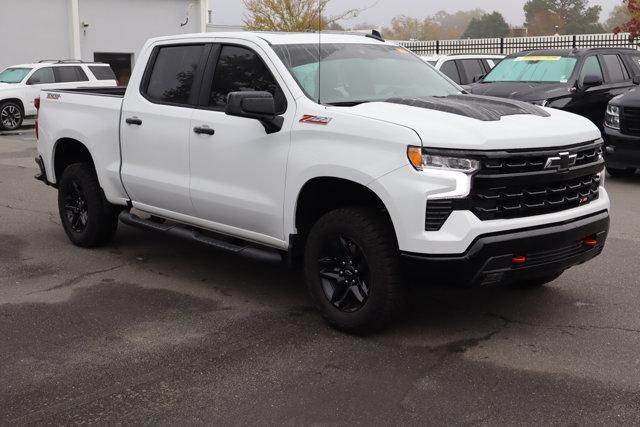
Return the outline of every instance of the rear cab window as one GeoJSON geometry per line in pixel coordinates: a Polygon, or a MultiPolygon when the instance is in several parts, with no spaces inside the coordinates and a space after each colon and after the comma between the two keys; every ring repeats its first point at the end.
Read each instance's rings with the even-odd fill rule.
{"type": "Polygon", "coordinates": [[[115,74],[110,66],[89,66],[88,68],[97,80],[116,80],[115,74]]]}

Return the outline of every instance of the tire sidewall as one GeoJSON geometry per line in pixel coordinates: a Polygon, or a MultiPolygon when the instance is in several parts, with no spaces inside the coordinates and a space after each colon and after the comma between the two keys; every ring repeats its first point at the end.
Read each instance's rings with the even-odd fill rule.
{"type": "MultiPolygon", "coordinates": [[[[345,209],[331,212],[320,219],[312,229],[307,240],[304,261],[306,282],[310,295],[325,319],[338,328],[353,333],[365,333],[378,329],[380,320],[385,317],[388,303],[388,297],[393,286],[398,286],[396,259],[393,255],[391,242],[385,242],[381,245],[380,237],[371,232],[377,227],[382,227],[380,221],[368,220],[366,214],[345,209]],[[325,294],[319,274],[318,260],[325,245],[331,238],[341,234],[351,240],[361,248],[369,268],[369,296],[363,307],[356,311],[350,313],[341,311],[332,304],[325,294]],[[345,221],[350,215],[355,219],[351,221],[345,221]]],[[[378,230],[383,235],[386,230],[378,230]]]]}
{"type": "Polygon", "coordinates": [[[62,176],[59,187],[58,198],[59,213],[64,230],[71,241],[75,244],[82,247],[89,247],[93,246],[99,235],[101,230],[101,219],[104,206],[102,197],[95,173],[90,165],[86,164],[73,164],[66,168],[62,176]],[[77,182],[87,207],[87,224],[84,230],[80,232],[74,231],[66,216],[66,211],[64,205],[64,199],[73,189],[73,181],[77,182]]]}
{"type": "Polygon", "coordinates": [[[22,107],[18,104],[14,102],[6,102],[0,103],[0,119],[2,114],[2,113],[7,107],[13,106],[19,110],[20,114],[20,119],[16,126],[12,128],[5,127],[1,120],[0,121],[0,130],[11,131],[15,131],[21,127],[24,120],[24,111],[22,107]]]}

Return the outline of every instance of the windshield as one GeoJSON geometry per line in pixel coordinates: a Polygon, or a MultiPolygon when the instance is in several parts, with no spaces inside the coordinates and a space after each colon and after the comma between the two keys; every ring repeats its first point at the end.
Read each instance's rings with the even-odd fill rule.
{"type": "Polygon", "coordinates": [[[279,45],[272,47],[290,71],[307,96],[317,102],[332,105],[355,105],[365,102],[380,101],[395,97],[447,96],[460,93],[460,89],[446,79],[420,59],[402,47],[386,45],[354,44],[322,44],[322,64],[318,63],[318,44],[302,44],[300,45],[279,45]]]}
{"type": "Polygon", "coordinates": [[[22,81],[31,70],[30,68],[8,68],[0,73],[0,83],[18,83],[22,81]]]}
{"type": "Polygon", "coordinates": [[[525,57],[508,58],[501,61],[485,78],[482,82],[498,82],[502,81],[519,82],[546,82],[567,83],[576,66],[577,60],[573,58],[557,56],[523,56],[525,57]]]}

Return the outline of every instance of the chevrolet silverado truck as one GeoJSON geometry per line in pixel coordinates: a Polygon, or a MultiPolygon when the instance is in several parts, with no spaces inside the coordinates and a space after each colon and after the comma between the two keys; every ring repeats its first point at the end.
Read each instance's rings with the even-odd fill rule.
{"type": "Polygon", "coordinates": [[[603,186],[602,138],[596,126],[582,116],[517,101],[470,95],[406,49],[372,36],[322,34],[291,34],[245,32],[187,35],[151,39],[144,47],[127,88],[42,91],[39,104],[38,179],[58,189],[58,206],[64,231],[73,244],[91,249],[111,242],[119,223],[182,237],[243,256],[286,262],[302,268],[310,295],[324,318],[334,327],[350,333],[368,333],[380,329],[402,311],[408,285],[440,283],[474,286],[508,283],[538,286],[552,281],[569,268],[592,259],[602,252],[609,228],[609,198],[603,186]]]}

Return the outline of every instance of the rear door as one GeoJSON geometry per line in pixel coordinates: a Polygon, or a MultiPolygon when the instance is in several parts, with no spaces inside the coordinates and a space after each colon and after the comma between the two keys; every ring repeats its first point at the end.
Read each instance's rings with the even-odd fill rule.
{"type": "Polygon", "coordinates": [[[221,44],[215,48],[202,87],[201,109],[196,110],[192,118],[190,132],[191,197],[199,218],[215,223],[213,228],[267,244],[273,243],[273,238],[283,242],[283,212],[286,166],[291,137],[290,131],[295,112],[295,104],[290,96],[283,91],[284,85],[275,69],[258,46],[251,43],[239,41],[233,44],[221,44]],[[277,112],[285,118],[284,126],[280,132],[267,134],[263,125],[257,120],[225,115],[225,110],[228,93],[238,91],[268,91],[274,95],[277,112]],[[210,128],[212,134],[195,133],[198,128],[210,128]]]}
{"type": "Polygon", "coordinates": [[[124,100],[121,117],[122,168],[121,173],[124,185],[135,206],[148,211],[172,217],[176,214],[192,216],[194,212],[189,191],[189,141],[193,109],[197,102],[204,67],[211,45],[203,43],[158,45],[154,48],[150,57],[140,86],[129,90],[124,100]]]}

